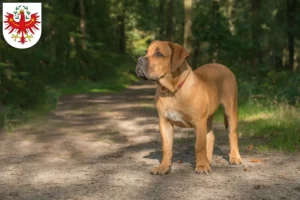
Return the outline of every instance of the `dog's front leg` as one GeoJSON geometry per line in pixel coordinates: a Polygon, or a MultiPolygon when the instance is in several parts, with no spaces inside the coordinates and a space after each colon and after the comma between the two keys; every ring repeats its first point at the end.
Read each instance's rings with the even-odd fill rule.
{"type": "Polygon", "coordinates": [[[161,174],[159,175],[167,174],[171,169],[172,150],[173,142],[173,134],[174,130],[173,126],[168,119],[164,118],[165,117],[160,117],[159,121],[159,125],[162,141],[162,151],[163,153],[162,160],[159,166],[152,169],[152,174],[161,174]]]}
{"type": "Polygon", "coordinates": [[[205,119],[200,119],[199,121],[198,119],[195,127],[196,139],[195,148],[196,160],[196,164],[195,173],[200,174],[204,173],[206,174],[211,171],[210,165],[207,158],[206,142],[207,124],[207,120],[205,119]]]}

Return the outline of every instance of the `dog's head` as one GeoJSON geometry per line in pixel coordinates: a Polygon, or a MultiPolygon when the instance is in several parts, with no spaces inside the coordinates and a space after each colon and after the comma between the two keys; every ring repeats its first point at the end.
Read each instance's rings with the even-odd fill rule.
{"type": "Polygon", "coordinates": [[[173,43],[165,41],[153,41],[149,46],[146,52],[146,55],[138,58],[136,69],[136,75],[146,80],[150,80],[157,81],[168,73],[174,72],[181,66],[184,61],[189,55],[187,51],[183,47],[178,44],[173,43]]]}

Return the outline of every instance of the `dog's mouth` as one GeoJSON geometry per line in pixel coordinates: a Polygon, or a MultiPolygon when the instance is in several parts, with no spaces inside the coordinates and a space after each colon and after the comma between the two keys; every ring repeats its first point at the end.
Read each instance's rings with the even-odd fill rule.
{"type": "Polygon", "coordinates": [[[148,80],[148,79],[141,69],[139,68],[137,68],[136,72],[137,76],[143,79],[144,80],[148,80]]]}
{"type": "Polygon", "coordinates": [[[157,81],[158,79],[151,78],[145,74],[148,74],[142,70],[141,67],[137,67],[136,72],[136,73],[138,77],[144,79],[142,80],[157,81]]]}

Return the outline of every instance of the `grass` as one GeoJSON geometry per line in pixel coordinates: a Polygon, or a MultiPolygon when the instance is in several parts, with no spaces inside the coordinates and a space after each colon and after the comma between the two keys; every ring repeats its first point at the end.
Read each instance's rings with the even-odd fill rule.
{"type": "MultiPolygon", "coordinates": [[[[239,106],[239,122],[238,131],[240,136],[248,138],[256,139],[260,140],[260,144],[256,147],[260,150],[263,151],[279,150],[284,151],[292,151],[290,152],[300,151],[300,108],[296,106],[291,106],[286,103],[280,103],[262,102],[250,100],[248,102],[239,106]]],[[[218,110],[216,117],[216,121],[223,122],[223,115],[222,110],[218,110]]]]}

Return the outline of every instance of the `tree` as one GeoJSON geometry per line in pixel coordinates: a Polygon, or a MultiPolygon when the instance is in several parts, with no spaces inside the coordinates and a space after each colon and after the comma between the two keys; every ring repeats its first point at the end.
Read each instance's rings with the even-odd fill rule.
{"type": "Polygon", "coordinates": [[[4,112],[3,112],[4,110],[1,100],[0,103],[0,137],[1,135],[4,123],[4,112]]]}
{"type": "Polygon", "coordinates": [[[160,0],[158,12],[158,19],[157,23],[159,24],[158,36],[156,37],[161,40],[164,40],[165,36],[164,37],[165,25],[165,20],[164,16],[165,10],[165,5],[166,1],[164,0],[160,0]]]}
{"type": "Polygon", "coordinates": [[[174,0],[168,0],[167,7],[167,21],[166,34],[166,38],[168,41],[172,41],[173,39],[173,12],[174,0]]]}
{"type": "Polygon", "coordinates": [[[259,15],[261,4],[261,0],[251,0],[251,34],[250,32],[252,43],[252,64],[254,68],[254,70],[257,70],[257,65],[262,61],[260,49],[261,47],[259,40],[260,35],[261,31],[260,26],[261,22],[260,21],[259,15]]]}
{"type": "Polygon", "coordinates": [[[83,40],[82,41],[82,47],[85,51],[86,47],[87,49],[85,41],[86,37],[86,22],[85,9],[84,0],[79,0],[80,6],[80,28],[83,40]]]}
{"type": "Polygon", "coordinates": [[[122,0],[120,4],[121,9],[119,14],[117,18],[118,23],[119,35],[119,52],[123,54],[124,53],[125,53],[126,44],[126,40],[125,25],[125,4],[124,0],[122,0]]]}
{"type": "Polygon", "coordinates": [[[190,54],[193,50],[192,45],[192,19],[191,15],[192,9],[192,0],[184,0],[184,12],[185,16],[184,27],[184,46],[190,54]]]}
{"type": "Polygon", "coordinates": [[[289,56],[288,63],[288,67],[291,71],[295,71],[296,69],[294,66],[294,29],[296,25],[296,0],[287,0],[287,28],[288,46],[289,56]]]}
{"type": "MultiPolygon", "coordinates": [[[[220,19],[221,21],[220,14],[220,4],[219,0],[213,0],[212,5],[212,10],[213,18],[212,16],[213,21],[214,29],[217,30],[221,27],[220,19]]],[[[215,41],[213,53],[212,58],[213,56],[212,60],[213,62],[217,62],[217,59],[219,55],[221,48],[221,42],[219,33],[217,33],[216,36],[216,41],[215,41]]]]}
{"type": "Polygon", "coordinates": [[[228,10],[227,8],[228,13],[228,17],[229,29],[232,35],[235,35],[235,26],[233,18],[234,18],[233,14],[234,6],[234,0],[228,0],[228,10]]]}

